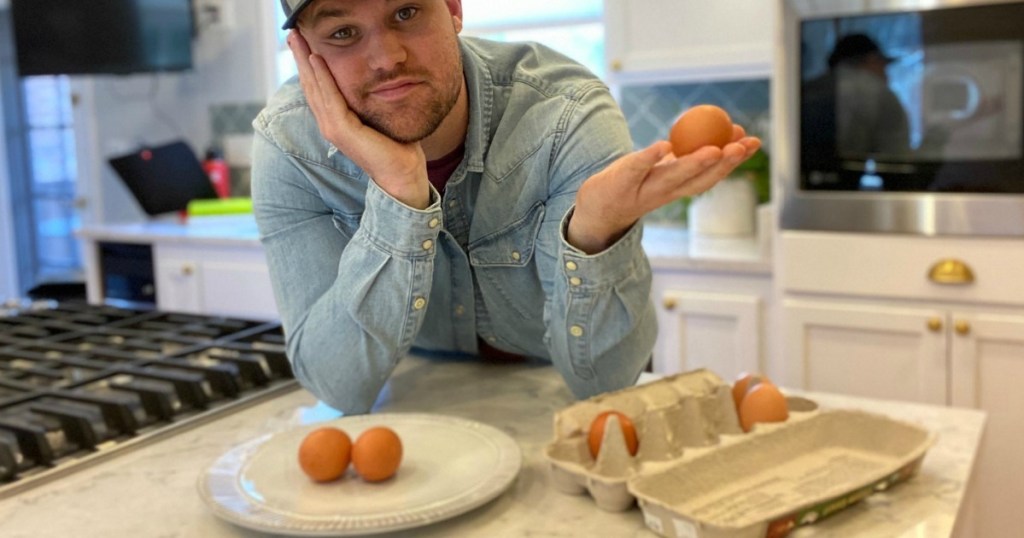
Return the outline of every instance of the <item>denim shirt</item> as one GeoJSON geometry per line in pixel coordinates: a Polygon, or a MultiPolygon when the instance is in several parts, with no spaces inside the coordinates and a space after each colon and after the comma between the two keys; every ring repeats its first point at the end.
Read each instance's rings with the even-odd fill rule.
{"type": "Polygon", "coordinates": [[[304,387],[329,405],[347,413],[368,413],[398,360],[412,348],[476,354],[478,334],[495,348],[552,361],[578,399],[632,385],[650,357],[656,333],[649,263],[641,247],[641,225],[636,225],[610,248],[590,256],[568,244],[564,234],[579,184],[633,148],[625,121],[606,87],[583,67],[540,45],[499,43],[460,38],[470,109],[465,157],[448,182],[443,198],[431,186],[431,204],[423,211],[409,207],[386,194],[373,180],[323,138],[296,80],[284,84],[253,123],[256,133],[252,179],[254,209],[294,372],[304,387]]]}

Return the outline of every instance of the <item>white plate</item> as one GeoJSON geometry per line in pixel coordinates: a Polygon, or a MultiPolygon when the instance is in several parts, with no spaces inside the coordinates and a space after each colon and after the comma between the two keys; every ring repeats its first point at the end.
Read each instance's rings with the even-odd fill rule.
{"type": "Polygon", "coordinates": [[[330,536],[381,533],[423,526],[464,513],[493,499],[506,490],[518,474],[522,464],[521,452],[516,442],[504,432],[482,423],[440,415],[398,413],[354,416],[309,425],[276,434],[269,434],[237,446],[220,457],[198,478],[199,494],[216,515],[234,524],[259,531],[300,536],[330,536]],[[303,474],[297,462],[298,447],[305,436],[314,429],[328,425],[343,428],[354,441],[363,430],[380,424],[392,428],[403,441],[403,460],[396,475],[383,483],[367,483],[358,478],[351,466],[340,480],[328,483],[314,483],[303,474]]]}

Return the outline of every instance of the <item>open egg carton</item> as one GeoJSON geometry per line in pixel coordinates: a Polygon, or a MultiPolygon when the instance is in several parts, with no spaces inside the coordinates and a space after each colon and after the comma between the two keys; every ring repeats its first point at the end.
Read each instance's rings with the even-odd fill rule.
{"type": "Polygon", "coordinates": [[[638,503],[649,528],[665,537],[683,538],[779,537],[796,527],[812,523],[871,494],[912,476],[918,469],[928,448],[934,443],[934,435],[920,427],[861,411],[819,410],[815,402],[798,397],[788,397],[789,419],[780,423],[756,424],[749,433],[742,432],[729,385],[709,370],[696,370],[578,402],[554,414],[554,440],[544,449],[551,478],[556,489],[569,494],[589,494],[601,510],[623,511],[638,503]],[[598,456],[592,458],[588,444],[589,427],[596,416],[604,411],[618,411],[633,421],[638,437],[637,453],[631,456],[616,416],[608,418],[598,456]]]}

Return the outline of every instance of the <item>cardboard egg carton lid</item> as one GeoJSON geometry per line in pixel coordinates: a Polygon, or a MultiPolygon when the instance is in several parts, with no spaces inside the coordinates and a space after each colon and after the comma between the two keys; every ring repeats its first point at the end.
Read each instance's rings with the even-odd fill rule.
{"type": "Polygon", "coordinates": [[[815,413],[801,420],[779,424],[718,448],[689,455],[676,464],[659,472],[637,475],[628,482],[628,489],[637,499],[648,527],[663,536],[675,538],[732,538],[784,536],[796,527],[810,524],[841,510],[878,491],[882,491],[914,475],[920,467],[926,452],[935,443],[936,435],[916,425],[865,412],[848,410],[827,410],[815,413]]]}

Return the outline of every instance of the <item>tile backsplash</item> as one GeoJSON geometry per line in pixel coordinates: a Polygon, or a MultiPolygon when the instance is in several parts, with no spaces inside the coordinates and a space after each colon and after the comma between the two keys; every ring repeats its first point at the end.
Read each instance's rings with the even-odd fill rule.
{"type": "Polygon", "coordinates": [[[252,133],[253,129],[251,124],[263,107],[264,103],[230,103],[210,106],[211,127],[214,138],[218,139],[224,135],[252,133]]]}
{"type": "MultiPolygon", "coordinates": [[[[698,104],[710,104],[718,106],[727,111],[734,122],[743,126],[750,134],[761,137],[766,153],[770,153],[770,81],[766,79],[757,80],[640,86],[628,86],[620,89],[619,102],[628,123],[634,144],[637,149],[645,147],[658,140],[667,139],[670,127],[683,111],[698,104]]],[[[649,222],[685,224],[689,200],[681,200],[654,211],[645,219],[649,222]]]]}
{"type": "MultiPolygon", "coordinates": [[[[660,139],[667,139],[669,130],[675,119],[685,110],[697,104],[713,104],[725,109],[736,123],[743,125],[749,133],[761,137],[767,151],[770,146],[770,134],[769,79],[757,80],[639,86],[627,86],[620,89],[619,102],[628,123],[635,147],[644,147],[660,139]]],[[[210,117],[213,143],[223,148],[226,138],[236,135],[251,135],[253,131],[251,124],[264,105],[260,103],[227,103],[210,106],[210,117]]],[[[648,220],[685,223],[686,201],[663,207],[651,214],[648,220]]],[[[232,193],[237,196],[248,196],[250,173],[249,167],[232,167],[232,193]]]]}

